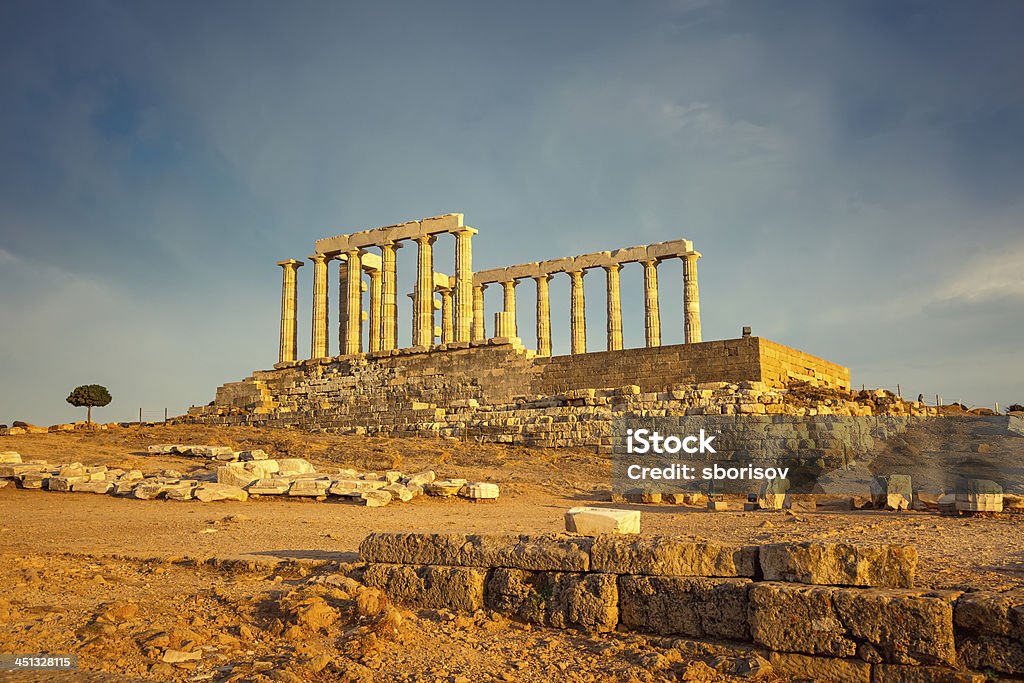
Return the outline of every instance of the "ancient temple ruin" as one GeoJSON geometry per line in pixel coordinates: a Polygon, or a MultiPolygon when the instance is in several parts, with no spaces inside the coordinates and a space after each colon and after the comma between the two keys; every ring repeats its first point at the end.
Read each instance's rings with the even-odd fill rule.
{"type": "Polygon", "coordinates": [[[291,258],[278,263],[283,272],[279,356],[272,370],[255,371],[250,378],[219,387],[214,403],[190,410],[191,420],[390,434],[432,434],[551,445],[592,445],[605,448],[611,418],[650,410],[652,414],[779,414],[784,408],[775,392],[797,382],[848,390],[849,369],[748,333],[737,339],[702,341],[697,266],[700,253],[685,239],[484,270],[473,271],[472,242],[478,231],[464,225],[462,214],[449,214],[317,240],[312,257],[312,325],[309,357],[298,357],[298,272],[305,262],[291,258]],[[680,343],[664,343],[661,322],[659,264],[672,259],[682,260],[682,312],[684,336],[680,343]],[[620,270],[629,263],[643,267],[644,347],[624,349],[620,270]],[[588,347],[584,276],[603,271],[606,288],[606,341],[601,351],[588,347]],[[413,314],[404,329],[399,316],[397,277],[400,248],[415,242],[416,279],[411,297],[413,314]],[[534,280],[536,324],[534,348],[527,348],[517,322],[517,284],[534,280]],[[563,275],[569,277],[571,306],[568,321],[552,321],[548,282],[563,275]],[[434,243],[446,234],[454,237],[453,275],[434,261],[434,243]],[[330,262],[337,261],[337,344],[330,348],[330,262]],[[571,334],[569,355],[552,356],[552,323],[568,324],[571,334]],[[483,290],[490,285],[502,285],[502,309],[487,316],[483,290]],[[400,337],[412,343],[401,347],[400,337]]]}
{"type": "MultiPolygon", "coordinates": [[[[589,270],[605,270],[607,287],[607,351],[623,349],[619,272],[626,263],[643,265],[646,347],[661,346],[658,265],[665,260],[679,258],[683,263],[683,287],[685,343],[701,342],[697,260],[700,256],[689,240],[678,240],[472,272],[472,238],[478,231],[463,224],[463,214],[450,214],[316,241],[316,253],[308,258],[313,264],[313,304],[310,360],[328,357],[328,263],[339,260],[338,356],[398,349],[399,329],[396,282],[398,249],[406,242],[415,242],[417,275],[413,299],[411,349],[447,348],[452,343],[482,342],[487,338],[485,328],[484,289],[494,283],[503,287],[504,309],[494,315],[493,338],[508,339],[519,337],[516,319],[516,285],[531,278],[536,284],[536,356],[551,356],[551,320],[548,285],[553,275],[566,274],[571,281],[571,354],[587,353],[583,277],[589,270]],[[447,233],[455,238],[454,276],[434,271],[433,243],[447,233]],[[363,311],[364,272],[368,278],[369,304],[363,311]],[[363,349],[363,321],[369,322],[368,349],[363,349]],[[440,295],[440,326],[435,326],[436,295],[440,295]]],[[[290,259],[279,262],[283,272],[279,363],[297,361],[297,270],[305,264],[301,260],[290,259]]]]}

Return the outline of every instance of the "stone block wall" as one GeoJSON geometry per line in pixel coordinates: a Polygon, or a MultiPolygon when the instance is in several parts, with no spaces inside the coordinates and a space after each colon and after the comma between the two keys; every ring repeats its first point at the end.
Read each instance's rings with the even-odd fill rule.
{"type": "Polygon", "coordinates": [[[755,650],[771,663],[775,673],[824,680],[877,681],[986,681],[980,670],[1012,677],[1024,673],[1023,595],[913,589],[917,557],[914,548],[827,543],[773,544],[769,546],[740,546],[667,537],[604,536],[593,539],[561,535],[533,536],[479,536],[456,534],[374,534],[368,536],[359,547],[367,584],[387,591],[394,600],[417,607],[466,611],[488,608],[521,622],[602,633],[618,629],[721,642],[755,650]]]}

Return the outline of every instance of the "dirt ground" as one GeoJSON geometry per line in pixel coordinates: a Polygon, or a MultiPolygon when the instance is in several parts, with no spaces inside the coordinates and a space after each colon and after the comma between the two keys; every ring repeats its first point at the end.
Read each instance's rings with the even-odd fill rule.
{"type": "MultiPolygon", "coordinates": [[[[357,543],[370,531],[533,532],[562,531],[564,510],[580,504],[610,505],[608,457],[585,452],[439,441],[310,434],[297,431],[195,426],[156,427],[0,437],[0,448],[56,463],[77,461],[154,471],[171,468],[186,472],[205,466],[196,458],[145,455],[146,446],[157,443],[193,443],[264,449],[273,456],[305,457],[318,465],[341,465],[367,470],[434,468],[440,476],[495,481],[501,486],[502,497],[494,504],[425,497],[373,509],[331,499],[326,502],[275,498],[206,504],[16,489],[12,484],[0,490],[0,581],[6,589],[0,599],[0,653],[75,653],[86,675],[20,674],[0,680],[106,680],[461,681],[733,680],[741,672],[756,675],[757,662],[707,645],[621,633],[596,636],[527,627],[484,612],[474,616],[403,609],[358,583],[357,543]],[[175,653],[203,651],[202,660],[174,662],[175,653]]],[[[1008,514],[987,518],[951,518],[923,512],[714,513],[669,505],[641,505],[643,534],[669,534],[743,543],[814,539],[913,544],[920,553],[919,584],[930,587],[1010,588],[1024,583],[1024,516],[1008,514]]]]}

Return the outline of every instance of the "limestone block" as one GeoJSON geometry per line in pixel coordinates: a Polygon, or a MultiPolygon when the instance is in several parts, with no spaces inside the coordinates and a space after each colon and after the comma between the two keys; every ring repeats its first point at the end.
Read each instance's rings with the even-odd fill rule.
{"type": "Polygon", "coordinates": [[[750,635],[747,615],[748,611],[747,591],[751,581],[745,578],[711,579],[707,578],[625,575],[618,578],[620,621],[622,626],[635,630],[667,635],[678,635],[696,638],[720,638],[748,642],[750,635]]]}
{"type": "Polygon", "coordinates": [[[136,469],[132,469],[124,473],[118,477],[118,481],[138,481],[144,479],[142,471],[136,469]]]}
{"type": "Polygon", "coordinates": [[[896,474],[888,476],[877,477],[873,480],[870,487],[873,505],[876,509],[907,510],[913,500],[913,496],[910,476],[896,474]]]}
{"type": "Polygon", "coordinates": [[[593,542],[589,539],[559,535],[504,535],[388,533],[378,532],[363,538],[359,550],[362,561],[459,566],[502,567],[541,571],[588,571],[590,567],[590,550],[593,542]]]}
{"type": "Polygon", "coordinates": [[[232,452],[219,453],[212,457],[212,459],[221,462],[232,462],[239,461],[239,452],[230,451],[232,452]]]}
{"type": "Polygon", "coordinates": [[[414,566],[398,564],[380,564],[372,563],[367,566],[363,576],[363,584],[382,590],[396,602],[422,608],[435,609],[448,609],[461,612],[473,612],[483,607],[486,571],[482,569],[462,567],[414,566]]]}
{"type": "Polygon", "coordinates": [[[394,483],[380,490],[390,493],[393,499],[401,502],[407,502],[412,500],[415,494],[407,487],[398,483],[394,483]]]}
{"type": "Polygon", "coordinates": [[[232,464],[228,465],[217,467],[217,483],[245,488],[260,477],[247,469],[240,464],[232,464]]]}
{"type": "Polygon", "coordinates": [[[497,499],[499,496],[499,488],[497,484],[485,482],[474,482],[465,484],[460,490],[459,496],[475,500],[480,499],[497,499]]]}
{"type": "Polygon", "coordinates": [[[244,461],[243,468],[258,478],[269,478],[279,473],[280,469],[277,460],[259,460],[257,461],[244,461]]]}
{"type": "Polygon", "coordinates": [[[168,487],[167,483],[144,480],[135,487],[132,492],[133,497],[143,500],[150,500],[158,498],[166,493],[168,487]]]}
{"type": "Polygon", "coordinates": [[[343,496],[383,489],[388,483],[383,480],[369,480],[346,478],[341,479],[333,479],[328,492],[333,495],[343,496]]]}
{"type": "Polygon", "coordinates": [[[913,546],[884,545],[874,546],[840,543],[802,542],[769,544],[760,546],[759,559],[764,580],[823,585],[908,588],[913,586],[917,562],[917,552],[913,546]]]}
{"type": "Polygon", "coordinates": [[[53,476],[46,481],[46,488],[51,491],[64,492],[71,491],[74,484],[88,481],[87,477],[75,477],[53,476]]]}
{"type": "Polygon", "coordinates": [[[753,577],[757,569],[757,548],[752,546],[744,547],[719,543],[712,541],[697,541],[667,536],[639,538],[620,537],[608,535],[596,538],[591,551],[591,570],[619,574],[720,577],[753,577]]]}
{"type": "Polygon", "coordinates": [[[383,507],[387,505],[391,502],[393,497],[390,492],[383,490],[375,490],[359,493],[359,499],[368,507],[383,507]]]}
{"type": "Polygon", "coordinates": [[[332,481],[328,478],[317,479],[315,478],[294,479],[288,493],[289,496],[319,497],[326,496],[332,481]]]}
{"type": "Polygon", "coordinates": [[[268,460],[268,455],[262,449],[255,449],[253,450],[242,450],[237,453],[238,458],[237,459],[244,462],[257,461],[263,461],[268,460]]]}
{"type": "Polygon", "coordinates": [[[751,634],[755,643],[776,651],[843,657],[857,656],[867,661],[906,664],[952,665],[955,661],[951,599],[921,591],[888,589],[839,588],[768,582],[758,582],[749,588],[751,634]]]}
{"type": "Polygon", "coordinates": [[[217,483],[209,482],[204,482],[195,488],[193,495],[198,501],[207,502],[226,500],[239,501],[244,501],[248,499],[248,493],[240,487],[217,483]]]}
{"type": "Polygon", "coordinates": [[[136,487],[140,485],[140,481],[123,479],[113,483],[113,489],[111,493],[115,495],[131,495],[136,487]]]}
{"type": "Polygon", "coordinates": [[[71,485],[72,492],[81,492],[105,494],[110,493],[114,487],[113,483],[104,481],[81,481],[71,485]]]}
{"type": "Polygon", "coordinates": [[[289,475],[311,473],[315,472],[313,465],[304,459],[295,458],[277,459],[280,475],[289,475]]]}
{"type": "Polygon", "coordinates": [[[820,657],[791,653],[770,652],[769,659],[773,672],[789,680],[827,681],[837,683],[871,683],[872,664],[856,659],[844,659],[828,657],[820,657]]]}
{"type": "Polygon", "coordinates": [[[22,464],[22,457],[18,452],[12,451],[0,452],[0,463],[9,464],[22,464]]]}
{"type": "Polygon", "coordinates": [[[1024,589],[1002,592],[979,591],[965,594],[958,599],[954,608],[954,622],[957,633],[957,649],[961,661],[969,667],[980,670],[990,669],[1005,674],[1024,675],[1024,589]]]}
{"type": "Polygon", "coordinates": [[[872,683],[984,683],[992,679],[983,674],[965,670],[931,666],[918,666],[878,663],[873,666],[872,683]]]}
{"type": "Polygon", "coordinates": [[[588,536],[597,536],[601,534],[617,533],[622,534],[640,534],[640,512],[635,510],[628,510],[588,507],[575,507],[568,510],[565,514],[565,526],[567,532],[588,536]]]}
{"type": "Polygon", "coordinates": [[[233,453],[233,449],[226,446],[218,446],[196,445],[190,447],[190,453],[193,455],[202,457],[215,458],[220,455],[227,455],[233,453]]]}
{"type": "Polygon", "coordinates": [[[288,493],[292,483],[291,480],[282,478],[263,478],[255,481],[248,486],[247,490],[250,495],[282,495],[288,493]]]}
{"type": "Polygon", "coordinates": [[[59,469],[58,474],[59,476],[68,478],[81,479],[85,480],[89,478],[85,467],[80,463],[73,463],[63,466],[59,469]]]}
{"type": "Polygon", "coordinates": [[[176,444],[155,444],[147,447],[147,453],[151,455],[158,454],[171,454],[179,451],[174,450],[180,446],[176,444]]]}
{"type": "Polygon", "coordinates": [[[27,472],[22,474],[20,479],[21,487],[25,489],[42,489],[51,475],[47,472],[27,472]]]}
{"type": "Polygon", "coordinates": [[[194,491],[198,482],[194,480],[182,480],[175,484],[169,484],[166,488],[164,496],[169,500],[182,501],[192,500],[194,497],[194,491]]]}
{"type": "Polygon", "coordinates": [[[424,485],[425,492],[429,495],[441,497],[449,497],[457,495],[464,485],[468,483],[465,479],[448,479],[446,480],[436,480],[424,485]]]}
{"type": "Polygon", "coordinates": [[[396,483],[400,481],[404,478],[402,472],[394,470],[391,470],[384,473],[384,479],[388,485],[396,483]]]}
{"type": "Polygon", "coordinates": [[[556,628],[572,628],[588,632],[605,632],[614,630],[618,622],[618,594],[615,575],[591,573],[534,572],[515,569],[498,568],[491,571],[486,581],[484,594],[486,606],[516,620],[556,628]]]}

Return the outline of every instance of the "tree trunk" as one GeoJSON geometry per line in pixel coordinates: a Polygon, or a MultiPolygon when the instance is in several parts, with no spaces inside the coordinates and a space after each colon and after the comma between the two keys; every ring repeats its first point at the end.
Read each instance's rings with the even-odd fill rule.
{"type": "Polygon", "coordinates": [[[87,407],[87,421],[91,426],[91,405],[90,405],[88,406],[87,407]]]}

